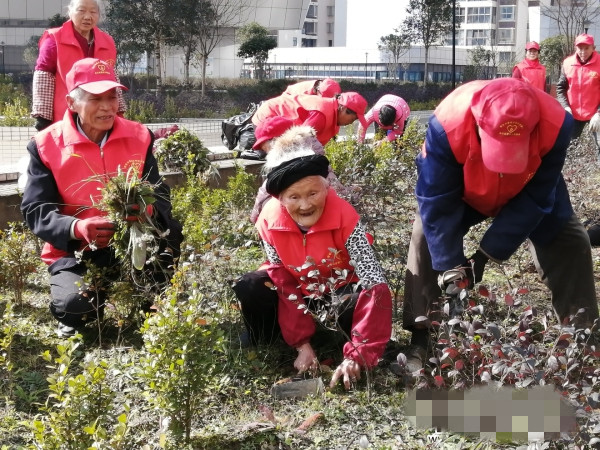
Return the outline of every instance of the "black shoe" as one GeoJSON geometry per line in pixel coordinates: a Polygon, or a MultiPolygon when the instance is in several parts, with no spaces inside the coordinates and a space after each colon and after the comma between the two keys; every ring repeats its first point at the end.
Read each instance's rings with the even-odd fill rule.
{"type": "Polygon", "coordinates": [[[240,154],[240,158],[254,160],[265,160],[266,156],[266,152],[265,152],[261,150],[254,150],[250,149],[252,150],[243,150],[240,154]]]}
{"type": "Polygon", "coordinates": [[[594,224],[587,229],[587,232],[590,239],[591,246],[594,247],[600,246],[600,224],[594,224]]]}
{"type": "Polygon", "coordinates": [[[76,328],[72,327],[69,326],[59,322],[56,332],[59,337],[64,338],[69,338],[74,336],[78,333],[77,332],[76,328]]]}

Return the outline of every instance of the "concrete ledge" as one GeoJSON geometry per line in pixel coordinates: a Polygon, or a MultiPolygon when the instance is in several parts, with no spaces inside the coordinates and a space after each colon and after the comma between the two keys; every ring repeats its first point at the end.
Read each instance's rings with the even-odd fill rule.
{"type": "MultiPolygon", "coordinates": [[[[0,229],[6,229],[9,222],[22,222],[23,218],[20,211],[21,198],[21,194],[18,190],[17,186],[16,178],[12,181],[0,182],[0,229]]],[[[246,172],[257,175],[257,188],[261,183],[260,172],[265,162],[259,161],[240,159],[215,159],[212,163],[217,169],[219,176],[210,180],[209,186],[213,188],[225,188],[229,178],[235,175],[238,166],[243,166],[246,172]]],[[[181,185],[185,182],[185,176],[179,172],[163,173],[164,181],[171,187],[175,187],[181,185]]]]}

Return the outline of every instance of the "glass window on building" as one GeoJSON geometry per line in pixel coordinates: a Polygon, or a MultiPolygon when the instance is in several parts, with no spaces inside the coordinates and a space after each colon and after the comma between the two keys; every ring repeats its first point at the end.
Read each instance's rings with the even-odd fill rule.
{"type": "Polygon", "coordinates": [[[512,52],[499,52],[498,55],[499,63],[501,64],[505,64],[512,63],[514,60],[514,53],[512,52]]]}
{"type": "Polygon", "coordinates": [[[514,44],[514,29],[498,29],[497,37],[498,37],[497,43],[500,45],[510,45],[514,44]]]}
{"type": "Polygon", "coordinates": [[[456,23],[459,24],[464,23],[465,21],[465,8],[457,8],[456,11],[456,23]]]}
{"type": "Polygon", "coordinates": [[[491,30],[467,30],[467,40],[466,44],[472,46],[480,46],[491,45],[491,30]]]}
{"type": "Polygon", "coordinates": [[[326,25],[327,29],[327,33],[331,33],[330,34],[334,32],[334,23],[330,22],[329,21],[326,25]]]}
{"type": "Polygon", "coordinates": [[[495,12],[495,8],[489,7],[471,7],[467,9],[467,23],[493,23],[493,16],[495,12]]]}
{"type": "Polygon", "coordinates": [[[292,45],[293,47],[297,47],[298,43],[298,39],[297,37],[293,37],[292,41],[292,45]]]}
{"type": "Polygon", "coordinates": [[[316,27],[317,23],[315,22],[304,22],[303,30],[303,34],[308,35],[316,35],[316,27]]]}
{"type": "Polygon", "coordinates": [[[327,6],[327,15],[328,17],[332,17],[334,16],[335,8],[334,6],[327,6]]]}
{"type": "Polygon", "coordinates": [[[317,9],[317,5],[310,5],[308,9],[307,16],[305,17],[314,19],[317,18],[318,13],[317,9]]]}
{"type": "Polygon", "coordinates": [[[499,9],[499,20],[502,21],[514,21],[515,19],[515,6],[510,5],[512,6],[500,6],[499,9]]]}

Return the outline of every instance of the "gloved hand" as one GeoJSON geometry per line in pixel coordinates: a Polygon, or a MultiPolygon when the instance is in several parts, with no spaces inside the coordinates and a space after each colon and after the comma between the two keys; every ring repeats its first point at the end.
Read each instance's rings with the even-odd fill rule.
{"type": "Polygon", "coordinates": [[[572,114],[572,110],[571,107],[567,106],[566,108],[565,106],[565,110],[569,113],[572,114]]]}
{"type": "Polygon", "coordinates": [[[36,121],[34,127],[35,127],[37,131],[41,131],[47,127],[52,124],[52,121],[44,118],[42,117],[35,117],[36,121]]]}
{"type": "Polygon", "coordinates": [[[107,247],[115,231],[114,224],[102,216],[94,216],[89,218],[80,220],[77,221],[74,227],[74,233],[76,238],[89,243],[94,243],[99,248],[107,247]]]}
{"type": "Polygon", "coordinates": [[[484,272],[485,266],[489,259],[484,253],[478,250],[469,258],[470,265],[471,265],[470,269],[472,272],[472,280],[475,282],[472,284],[481,282],[484,272]]]}
{"type": "Polygon", "coordinates": [[[590,131],[595,132],[599,132],[600,130],[600,113],[596,112],[589,122],[589,127],[590,131]]]}
{"type": "Polygon", "coordinates": [[[126,215],[125,220],[129,222],[140,221],[144,221],[148,217],[152,217],[154,211],[152,204],[148,204],[145,210],[145,214],[140,213],[140,208],[139,204],[135,203],[126,205],[126,215]]]}
{"type": "Polygon", "coordinates": [[[444,293],[450,295],[456,295],[463,289],[468,288],[473,286],[473,279],[471,267],[466,260],[465,263],[454,268],[444,271],[438,277],[438,284],[444,293]]]}

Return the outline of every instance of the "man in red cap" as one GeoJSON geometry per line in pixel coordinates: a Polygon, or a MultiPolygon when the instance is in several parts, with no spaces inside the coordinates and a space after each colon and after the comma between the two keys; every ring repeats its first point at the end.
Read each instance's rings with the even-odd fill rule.
{"type": "Polygon", "coordinates": [[[117,82],[111,65],[99,59],[85,58],[76,62],[66,76],[67,95],[65,101],[68,107],[62,119],[36,134],[27,147],[30,159],[21,207],[26,222],[33,233],[45,242],[41,257],[49,266],[51,294],[50,312],[59,322],[58,334],[63,337],[72,335],[87,323],[102,316],[106,293],[100,280],[96,286],[87,286],[85,279],[90,264],[105,271],[107,277],[117,278],[120,265],[110,241],[115,233],[115,224],[97,206],[101,199],[101,190],[109,179],[121,172],[146,180],[154,186],[155,202],[142,210],[139,204],[126,205],[126,211],[132,214],[125,219],[133,221],[151,221],[164,237],[160,239],[155,263],[147,264],[157,283],[165,283],[171,277],[165,277],[179,253],[182,240],[181,226],[171,215],[170,189],[163,181],[152,153],[153,135],[145,126],[118,116],[118,88],[127,89],[117,82]]]}
{"type": "Polygon", "coordinates": [[[556,87],[557,99],[566,110],[573,115],[575,120],[572,139],[579,138],[586,124],[590,122],[590,129],[593,133],[597,148],[600,152],[600,145],[597,134],[600,129],[600,114],[598,113],[600,106],[600,57],[595,50],[594,37],[588,34],[580,34],[575,40],[575,53],[564,60],[562,66],[561,75],[556,87]]]}
{"type": "Polygon", "coordinates": [[[368,102],[359,94],[355,92],[345,92],[332,98],[327,98],[311,95],[299,95],[295,96],[284,94],[262,102],[252,119],[253,124],[258,127],[260,123],[271,117],[281,116],[292,120],[294,125],[306,125],[312,127],[316,132],[317,139],[325,146],[329,140],[338,134],[340,126],[348,126],[358,119],[361,125],[366,128],[365,112],[368,102]]]}
{"type": "Polygon", "coordinates": [[[312,80],[302,81],[288,86],[284,92],[284,94],[293,95],[318,95],[327,98],[332,98],[342,92],[339,83],[331,78],[326,78],[322,80],[312,80]]]}
{"type": "Polygon", "coordinates": [[[573,119],[556,100],[542,91],[513,78],[504,78],[488,81],[472,81],[456,89],[441,102],[430,119],[424,145],[416,160],[418,175],[416,190],[418,208],[408,253],[402,325],[412,332],[411,349],[407,356],[409,370],[418,370],[424,361],[429,342],[430,315],[443,292],[456,287],[456,279],[471,287],[482,279],[486,263],[490,260],[497,263],[505,262],[527,240],[538,271],[552,294],[552,305],[561,325],[572,321],[579,326],[592,326],[598,317],[591,249],[585,229],[574,213],[561,172],[572,129],[573,119]],[[464,251],[464,237],[471,227],[484,221],[491,219],[475,252],[468,258],[464,251]]]}
{"type": "Polygon", "coordinates": [[[529,83],[539,89],[546,91],[546,67],[539,62],[540,45],[537,42],[533,41],[527,43],[525,47],[525,58],[513,68],[512,77],[522,80],[529,83]]]}

